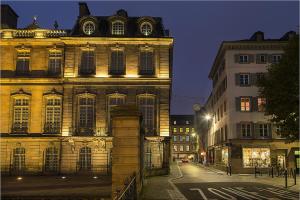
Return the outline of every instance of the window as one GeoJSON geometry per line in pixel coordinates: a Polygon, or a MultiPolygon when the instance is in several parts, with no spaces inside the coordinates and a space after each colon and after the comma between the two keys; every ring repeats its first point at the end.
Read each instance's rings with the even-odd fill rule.
{"type": "Polygon", "coordinates": [[[173,124],[176,125],[176,120],[175,121],[174,119],[173,124]]]}
{"type": "Polygon", "coordinates": [[[148,36],[152,33],[152,27],[151,23],[147,22],[143,22],[140,27],[140,30],[143,35],[148,36]]]}
{"type": "Polygon", "coordinates": [[[266,63],[267,61],[267,56],[265,54],[261,54],[259,55],[258,56],[258,63],[266,63]]]}
{"type": "Polygon", "coordinates": [[[79,156],[79,169],[84,171],[88,171],[91,170],[91,148],[87,147],[83,147],[80,149],[79,156]]]}
{"type": "Polygon", "coordinates": [[[110,74],[113,75],[124,75],[125,73],[124,56],[124,54],[122,50],[115,50],[111,52],[111,56],[110,69],[110,74]]]}
{"type": "Polygon", "coordinates": [[[270,163],[270,149],[268,148],[243,148],[243,166],[246,168],[255,167],[269,167],[270,163]]]}
{"type": "Polygon", "coordinates": [[[95,123],[95,112],[94,107],[95,105],[94,96],[89,94],[85,94],[79,97],[79,114],[78,112],[79,118],[78,116],[79,121],[78,125],[79,133],[82,134],[93,134],[93,130],[95,123]]]}
{"type": "Polygon", "coordinates": [[[241,109],[241,111],[250,111],[250,98],[246,97],[244,98],[243,96],[240,101],[241,105],[240,103],[241,109]]]}
{"type": "Polygon", "coordinates": [[[184,141],[183,140],[183,136],[179,136],[180,142],[184,141]]]}
{"type": "Polygon", "coordinates": [[[173,136],[173,141],[176,142],[177,140],[177,136],[173,136]]]}
{"type": "Polygon", "coordinates": [[[21,172],[25,170],[25,148],[19,147],[13,150],[13,170],[16,172],[21,172]]]}
{"type": "Polygon", "coordinates": [[[50,51],[49,54],[48,73],[51,75],[59,75],[61,72],[62,54],[62,52],[60,51],[50,51]]]}
{"type": "Polygon", "coordinates": [[[183,128],[179,128],[179,132],[182,133],[183,132],[183,128]]]}
{"type": "Polygon", "coordinates": [[[25,75],[29,73],[29,65],[30,55],[30,51],[18,51],[17,53],[16,70],[16,75],[25,75]]]}
{"type": "Polygon", "coordinates": [[[226,105],[227,107],[226,102],[225,100],[224,103],[224,107],[223,105],[224,110],[224,114],[225,113],[227,109],[226,105]]]}
{"type": "Polygon", "coordinates": [[[153,52],[149,51],[141,51],[140,54],[140,69],[139,73],[142,75],[153,75],[154,73],[154,59],[153,52]]]}
{"type": "Polygon", "coordinates": [[[186,136],[186,142],[189,142],[190,140],[190,136],[186,136]]]}
{"type": "Polygon", "coordinates": [[[281,59],[281,55],[272,55],[272,63],[279,63],[279,62],[281,59]]]}
{"type": "Polygon", "coordinates": [[[173,128],[173,133],[177,133],[177,128],[173,128]]]}
{"type": "Polygon", "coordinates": [[[111,114],[110,114],[113,107],[120,105],[126,104],[125,103],[125,95],[119,94],[112,94],[114,95],[110,95],[108,96],[107,111],[107,119],[109,130],[110,130],[111,126],[110,128],[111,120],[111,114]]]}
{"type": "Polygon", "coordinates": [[[190,128],[186,128],[185,131],[187,133],[191,132],[190,131],[190,128]]]}
{"type": "Polygon", "coordinates": [[[223,105],[221,105],[220,108],[220,115],[222,119],[223,116],[223,105]]]}
{"type": "Polygon", "coordinates": [[[116,22],[112,22],[112,34],[115,35],[124,35],[125,32],[124,27],[124,22],[120,21],[114,21],[116,22]]]}
{"type": "Polygon", "coordinates": [[[58,149],[54,147],[50,147],[46,149],[45,158],[45,171],[48,172],[57,172],[58,170],[58,165],[59,161],[58,156],[58,149]]]}
{"type": "Polygon", "coordinates": [[[61,123],[61,98],[59,97],[55,97],[57,98],[47,98],[46,100],[45,123],[44,132],[47,133],[60,133],[61,123]]]}
{"type": "Polygon", "coordinates": [[[251,124],[241,124],[241,129],[242,137],[251,137],[251,124]]]}
{"type": "Polygon", "coordinates": [[[87,35],[92,35],[95,31],[95,23],[91,21],[88,21],[84,23],[83,26],[83,32],[87,35]]]}
{"type": "Polygon", "coordinates": [[[221,151],[222,155],[222,165],[223,163],[226,167],[228,164],[228,148],[222,148],[222,153],[221,151]]]}
{"type": "Polygon", "coordinates": [[[29,98],[25,98],[25,97],[23,98],[14,98],[13,111],[13,126],[12,131],[15,133],[27,133],[28,129],[29,119],[29,98]]]}
{"type": "Polygon", "coordinates": [[[195,131],[193,127],[192,129],[192,133],[196,132],[195,131]]]}
{"type": "Polygon", "coordinates": [[[239,63],[248,63],[249,61],[248,55],[240,55],[239,58],[239,63]]]}
{"type": "Polygon", "coordinates": [[[186,121],[187,126],[189,123],[189,121],[186,121]]]}
{"type": "Polygon", "coordinates": [[[177,145],[174,145],[173,148],[176,153],[178,150],[177,145]]]}
{"type": "Polygon", "coordinates": [[[259,133],[261,137],[268,137],[269,133],[268,135],[268,124],[259,124],[259,133]]]}
{"type": "Polygon", "coordinates": [[[186,151],[190,151],[190,146],[188,145],[186,145],[186,151]]]}
{"type": "Polygon", "coordinates": [[[259,113],[260,112],[264,112],[265,111],[266,99],[261,97],[259,97],[257,98],[258,108],[259,113]]]}
{"type": "Polygon", "coordinates": [[[249,74],[240,74],[240,84],[241,86],[245,86],[249,85],[250,81],[249,80],[249,74]]]}
{"type": "Polygon", "coordinates": [[[219,122],[220,118],[220,113],[218,108],[217,110],[217,119],[219,122]]]}
{"type": "Polygon", "coordinates": [[[154,134],[155,132],[155,100],[154,96],[150,95],[142,95],[144,96],[139,96],[138,101],[139,108],[142,114],[143,118],[142,124],[145,129],[145,133],[152,134],[150,133],[154,134]]]}
{"type": "Polygon", "coordinates": [[[88,75],[95,74],[95,62],[94,51],[92,50],[86,50],[82,51],[81,57],[80,74],[83,75],[88,75]]]}
{"type": "Polygon", "coordinates": [[[180,150],[181,152],[184,151],[184,146],[182,145],[180,145],[180,150]]]}

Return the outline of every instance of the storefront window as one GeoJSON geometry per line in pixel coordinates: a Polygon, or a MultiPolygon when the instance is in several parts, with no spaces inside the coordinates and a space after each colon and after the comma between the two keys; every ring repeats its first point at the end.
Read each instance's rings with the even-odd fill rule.
{"type": "Polygon", "coordinates": [[[243,164],[245,168],[250,167],[256,167],[254,166],[261,167],[268,167],[270,164],[270,149],[268,148],[243,148],[243,164]]]}
{"type": "Polygon", "coordinates": [[[222,151],[222,164],[226,165],[227,167],[228,163],[228,148],[223,148],[222,151]]]}

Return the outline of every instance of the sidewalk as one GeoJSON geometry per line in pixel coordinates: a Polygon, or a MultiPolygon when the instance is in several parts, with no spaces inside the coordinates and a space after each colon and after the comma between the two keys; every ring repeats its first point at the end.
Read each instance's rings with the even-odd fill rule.
{"type": "MultiPolygon", "coordinates": [[[[285,188],[285,181],[284,177],[276,177],[275,175],[273,179],[272,177],[265,174],[261,175],[263,176],[257,175],[255,179],[255,177],[254,174],[232,174],[232,179],[235,180],[240,179],[240,177],[246,177],[248,182],[257,182],[282,188],[285,188]]],[[[288,189],[292,190],[293,191],[300,192],[300,179],[299,175],[297,175],[296,180],[296,186],[294,183],[294,179],[290,177],[288,177],[288,189]]],[[[206,166],[203,165],[198,163],[193,163],[198,166],[206,169],[221,175],[229,176],[225,172],[212,167],[206,166]]]]}

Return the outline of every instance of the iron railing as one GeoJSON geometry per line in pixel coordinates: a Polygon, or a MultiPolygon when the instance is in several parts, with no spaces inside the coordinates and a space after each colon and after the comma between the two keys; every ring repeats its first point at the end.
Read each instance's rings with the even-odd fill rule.
{"type": "Polygon", "coordinates": [[[71,135],[76,136],[107,136],[109,135],[108,128],[104,127],[69,127],[69,131],[71,135]]]}
{"type": "Polygon", "coordinates": [[[114,200],[136,200],[138,195],[137,190],[136,180],[136,176],[134,173],[130,178],[126,179],[123,189],[119,191],[117,191],[117,194],[114,200]]]}
{"type": "Polygon", "coordinates": [[[27,134],[28,132],[28,123],[14,123],[12,126],[12,133],[17,134],[27,134]]]}

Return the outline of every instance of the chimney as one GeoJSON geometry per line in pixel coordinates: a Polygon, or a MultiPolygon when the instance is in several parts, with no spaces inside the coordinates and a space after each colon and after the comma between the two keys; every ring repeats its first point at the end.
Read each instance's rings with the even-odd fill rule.
{"type": "Polygon", "coordinates": [[[257,41],[263,41],[264,39],[264,33],[262,31],[258,31],[256,32],[251,36],[250,40],[257,41]]]}
{"type": "Polygon", "coordinates": [[[79,17],[90,15],[90,12],[88,7],[86,3],[84,2],[79,2],[79,17]]]}
{"type": "Polygon", "coordinates": [[[296,32],[294,31],[290,31],[286,33],[279,39],[284,40],[289,40],[293,38],[294,36],[295,38],[296,32]]]}
{"type": "Polygon", "coordinates": [[[7,28],[16,29],[17,27],[18,16],[15,12],[9,5],[5,4],[1,5],[1,28],[7,28]]]}

